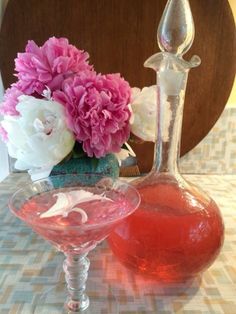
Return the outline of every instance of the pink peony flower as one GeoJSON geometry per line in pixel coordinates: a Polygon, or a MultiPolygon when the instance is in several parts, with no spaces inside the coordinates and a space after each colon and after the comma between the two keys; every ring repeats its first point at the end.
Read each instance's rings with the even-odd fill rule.
{"type": "Polygon", "coordinates": [[[119,152],[121,147],[129,138],[130,130],[129,120],[131,115],[128,105],[130,100],[131,90],[129,85],[119,74],[97,75],[93,72],[86,71],[80,73],[76,76],[68,78],[62,86],[62,91],[54,91],[53,98],[65,106],[68,121],[68,125],[75,134],[77,141],[83,143],[83,149],[89,157],[94,156],[98,158],[102,157],[109,153],[114,153],[119,152]]]}
{"type": "Polygon", "coordinates": [[[41,48],[33,41],[28,41],[26,48],[26,52],[22,53],[18,53],[17,57],[15,60],[15,70],[19,73],[15,75],[19,78],[19,85],[22,92],[27,95],[31,95],[36,92],[41,95],[46,86],[47,86],[53,91],[61,88],[61,86],[65,78],[79,71],[90,70],[93,68],[87,62],[89,54],[76,48],[75,46],[69,44],[68,40],[65,38],[57,38],[53,37],[48,39],[41,48]]]}
{"type": "Polygon", "coordinates": [[[16,106],[18,102],[18,97],[22,95],[23,95],[23,93],[20,89],[20,87],[18,83],[14,83],[11,87],[6,90],[3,101],[1,104],[0,109],[0,114],[5,115],[19,115],[19,113],[16,109],[16,106]]]}
{"type": "Polygon", "coordinates": [[[6,131],[1,125],[0,123],[0,137],[1,137],[3,142],[6,143],[8,140],[8,135],[6,131]]]}

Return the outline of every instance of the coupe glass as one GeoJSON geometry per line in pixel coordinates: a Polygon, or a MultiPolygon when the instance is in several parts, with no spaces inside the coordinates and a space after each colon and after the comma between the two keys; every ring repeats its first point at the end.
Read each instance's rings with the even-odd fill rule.
{"type": "Polygon", "coordinates": [[[112,230],[115,227],[126,217],[133,213],[140,203],[140,197],[137,191],[129,184],[116,179],[105,178],[98,175],[84,174],[82,175],[72,175],[54,176],[33,182],[18,190],[9,200],[9,206],[13,214],[22,220],[28,225],[37,233],[54,245],[57,249],[65,254],[66,258],[63,265],[67,287],[67,292],[68,296],[65,305],[66,311],[70,313],[76,313],[84,311],[89,307],[89,298],[85,291],[86,283],[90,261],[87,257],[88,252],[95,248],[98,243],[105,239],[112,230]]]}

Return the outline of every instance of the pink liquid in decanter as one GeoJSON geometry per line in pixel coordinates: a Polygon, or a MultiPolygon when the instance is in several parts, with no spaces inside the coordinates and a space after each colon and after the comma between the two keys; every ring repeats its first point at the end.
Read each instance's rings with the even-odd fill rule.
{"type": "Polygon", "coordinates": [[[219,252],[223,242],[224,225],[218,207],[214,201],[200,193],[195,187],[191,186],[191,190],[182,189],[178,186],[170,183],[161,182],[148,185],[135,186],[141,195],[141,203],[136,212],[129,217],[120,225],[115,229],[109,237],[109,243],[112,250],[115,255],[124,265],[138,273],[147,275],[161,282],[180,282],[188,280],[204,270],[212,264],[219,252]]]}

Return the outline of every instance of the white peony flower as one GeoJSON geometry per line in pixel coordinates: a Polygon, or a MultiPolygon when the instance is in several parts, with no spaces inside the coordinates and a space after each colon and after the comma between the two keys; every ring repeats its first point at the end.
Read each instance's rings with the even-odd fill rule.
{"type": "Polygon", "coordinates": [[[146,141],[150,141],[155,142],[156,136],[156,108],[157,98],[156,85],[148,87],[144,87],[141,91],[139,88],[132,88],[131,106],[133,114],[133,121],[131,124],[131,132],[138,137],[146,141]]]}
{"type": "Polygon", "coordinates": [[[16,107],[20,114],[19,116],[5,116],[3,121],[1,123],[8,135],[8,140],[7,144],[9,155],[16,159],[15,168],[21,170],[28,170],[31,175],[36,174],[38,178],[50,173],[51,169],[68,155],[73,148],[75,140],[72,132],[66,127],[64,109],[62,105],[52,100],[38,99],[32,96],[27,96],[23,95],[18,98],[19,102],[16,107]]]}

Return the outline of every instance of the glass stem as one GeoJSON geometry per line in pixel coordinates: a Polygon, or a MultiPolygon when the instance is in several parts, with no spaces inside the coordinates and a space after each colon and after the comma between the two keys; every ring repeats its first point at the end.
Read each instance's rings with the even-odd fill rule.
{"type": "Polygon", "coordinates": [[[88,308],[89,304],[89,299],[85,292],[86,284],[86,280],[87,280],[90,263],[89,259],[85,256],[88,254],[75,255],[67,254],[63,265],[63,269],[64,269],[68,292],[68,297],[66,302],[66,306],[68,310],[75,312],[80,312],[88,308]]]}

